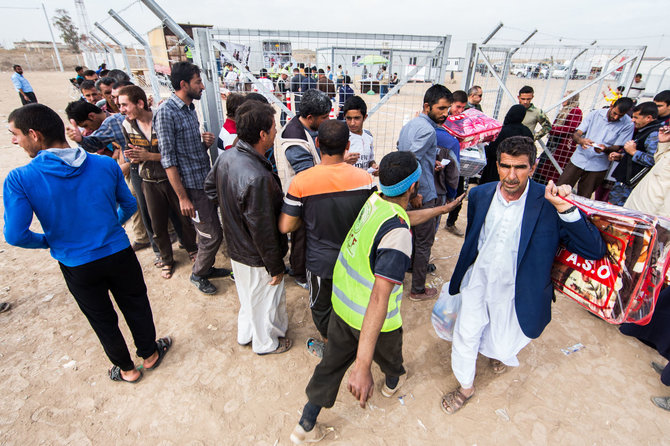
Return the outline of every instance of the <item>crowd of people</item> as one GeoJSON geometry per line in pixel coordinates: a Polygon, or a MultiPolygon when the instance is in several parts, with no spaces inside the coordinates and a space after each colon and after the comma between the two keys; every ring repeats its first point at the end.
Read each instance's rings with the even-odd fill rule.
{"type": "MultiPolygon", "coordinates": [[[[259,355],[286,353],[292,346],[285,297],[286,274],[307,290],[315,334],[304,342],[309,353],[320,360],[306,388],[307,400],[290,440],[296,444],[321,440],[328,432],[316,421],[322,409],[332,407],[347,369],[354,364],[346,387],[364,408],[374,389],[370,363],[377,362],[384,375],[380,394],[391,398],[404,384],[402,302],[405,274],[412,274],[409,301],[431,301],[439,294],[425,279],[437,267],[429,262],[441,215],[448,214],[445,230],[464,240],[449,288],[451,295],[461,294],[462,304],[454,330],[450,367],[460,386],[444,395],[439,403],[446,414],[454,414],[473,398],[477,355],[486,355],[495,374],[520,364],[516,355],[545,329],[550,320],[553,292],[549,272],[559,243],[588,260],[603,258],[606,247],[596,227],[566,199],[576,184],[578,194],[590,197],[602,187],[611,162],[614,182],[609,193],[610,202],[670,218],[668,165],[670,91],[660,92],[653,101],[636,104],[623,96],[606,109],[591,111],[582,122],[577,93],[569,93],[553,124],[533,102],[533,88],[523,87],[498,136],[486,149],[487,164],[479,185],[469,192],[466,233],[455,227],[468,181],[459,172],[460,143],[442,127],[448,116],[481,106],[483,91],[479,86],[453,92],[438,83],[427,88],[417,116],[404,125],[397,138],[397,150],[376,160],[373,134],[363,127],[368,116],[366,100],[345,89],[349,76],[312,70],[316,77],[278,71],[276,84],[296,94],[296,117],[280,116],[281,129],[263,91],[227,95],[226,118],[219,135],[201,131],[195,105],[204,89],[199,67],[187,61],[173,64],[170,81],[175,92],[157,104],[121,70],[76,70],[81,99],[67,105],[67,127],[50,107],[32,102],[13,111],[8,119],[12,140],[26,151],[33,161],[8,173],[4,184],[5,240],[22,248],[48,249],[58,262],[66,284],[94,330],[113,365],[108,374],[111,380],[134,383],[159,366],[173,343],[169,335],[158,339],[144,279],[135,251],[151,247],[162,279],[171,280],[177,264],[172,246],[177,241],[190,260],[190,282],[203,294],[216,294],[215,278],[233,279],[239,299],[237,342],[259,355]],[[537,177],[548,159],[537,160],[537,141],[546,136],[550,152],[570,155],[561,175],[537,177]],[[142,367],[135,366],[120,330],[109,291],[129,325],[142,367]],[[233,271],[213,265],[222,245],[233,271]],[[341,102],[338,119],[329,119],[336,94],[341,102]],[[45,232],[30,231],[33,212],[45,232]],[[209,150],[216,148],[217,158],[211,163],[209,150]]],[[[630,333],[658,346],[658,333],[630,333]]],[[[21,101],[29,97],[26,84],[19,79],[21,101]]],[[[670,368],[657,365],[667,385],[670,368]]],[[[668,409],[670,399],[661,397],[656,404],[668,409]]],[[[655,324],[668,325],[662,309],[655,324]]],[[[666,289],[659,300],[670,303],[666,289]]]]}

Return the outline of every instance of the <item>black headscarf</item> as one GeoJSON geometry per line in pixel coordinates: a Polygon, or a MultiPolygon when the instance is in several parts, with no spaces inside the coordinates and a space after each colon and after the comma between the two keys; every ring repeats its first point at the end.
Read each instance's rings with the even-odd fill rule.
{"type": "Polygon", "coordinates": [[[515,104],[510,108],[505,117],[501,131],[496,139],[486,147],[486,152],[487,164],[482,172],[479,184],[482,184],[499,180],[496,163],[497,159],[497,147],[503,140],[513,136],[525,136],[533,138],[532,132],[522,122],[525,117],[526,109],[522,104],[515,104]]]}

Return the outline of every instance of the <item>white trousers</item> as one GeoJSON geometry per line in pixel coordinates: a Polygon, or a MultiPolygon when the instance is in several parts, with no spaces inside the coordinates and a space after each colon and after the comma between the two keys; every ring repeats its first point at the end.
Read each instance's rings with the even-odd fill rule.
{"type": "Polygon", "coordinates": [[[278,338],[285,336],[288,326],[288,320],[285,295],[284,281],[274,287],[269,284],[272,278],[263,267],[253,267],[231,260],[232,267],[235,277],[235,282],[240,303],[240,308],[238,316],[238,325],[237,342],[242,345],[252,342],[252,348],[255,353],[266,353],[274,351],[278,346],[278,338]]]}
{"type": "Polygon", "coordinates": [[[490,358],[496,359],[508,366],[519,366],[516,356],[531,340],[523,334],[516,315],[514,298],[505,297],[505,293],[492,293],[490,288],[488,293],[476,284],[462,288],[461,299],[461,307],[454,328],[451,361],[453,373],[463,388],[471,388],[474,382],[478,352],[490,358]]]}

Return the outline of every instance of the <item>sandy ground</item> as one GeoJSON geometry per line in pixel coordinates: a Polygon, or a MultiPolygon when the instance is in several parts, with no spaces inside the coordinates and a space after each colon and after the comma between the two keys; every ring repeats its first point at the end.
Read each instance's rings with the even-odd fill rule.
{"type": "MultiPolygon", "coordinates": [[[[229,279],[216,280],[220,291],[214,296],[201,295],[188,281],[189,268],[185,251],[175,253],[179,266],[170,282],[160,278],[148,250],[139,252],[159,335],[172,335],[175,343],[164,363],[137,385],[111,382],[107,377],[108,362],[95,335],[68,292],[57,265],[47,252],[14,248],[0,241],[0,301],[12,302],[12,311],[0,315],[3,336],[0,345],[0,444],[109,445],[151,444],[156,445],[285,445],[305,401],[304,389],[317,361],[304,351],[305,338],[315,334],[308,307],[307,292],[287,280],[289,334],[296,346],[286,354],[260,357],[235,342],[238,303],[234,285],[229,279]]],[[[400,398],[384,399],[377,389],[367,409],[361,409],[343,385],[334,408],[323,411],[319,420],[335,429],[324,444],[406,445],[451,444],[669,444],[670,433],[669,415],[651,404],[650,395],[670,395],[649,365],[650,360],[662,360],[654,350],[619,334],[616,328],[591,316],[573,301],[561,300],[553,308],[553,321],[542,334],[518,355],[522,366],[495,377],[482,357],[478,363],[477,395],[458,415],[446,416],[439,408],[440,395],[457,385],[450,369],[450,344],[437,338],[429,321],[433,303],[415,303],[405,299],[402,309],[404,322],[404,354],[409,376],[400,398]],[[580,342],[585,348],[566,357],[560,350],[580,342]]],[[[62,112],[70,95],[65,75],[53,73],[26,73],[41,101],[62,112]]],[[[433,253],[438,270],[429,280],[438,287],[450,278],[462,241],[440,229],[433,253]]],[[[9,170],[29,161],[23,150],[10,144],[8,135],[0,145],[0,176],[3,180],[9,170]]],[[[20,103],[7,78],[0,86],[0,119],[6,121],[7,114],[20,103]]],[[[377,384],[383,376],[375,365],[372,371],[377,384]]],[[[230,263],[222,254],[216,264],[223,266],[230,263]]],[[[465,209],[458,225],[464,229],[465,209]]],[[[129,341],[127,326],[120,324],[129,341]]]]}

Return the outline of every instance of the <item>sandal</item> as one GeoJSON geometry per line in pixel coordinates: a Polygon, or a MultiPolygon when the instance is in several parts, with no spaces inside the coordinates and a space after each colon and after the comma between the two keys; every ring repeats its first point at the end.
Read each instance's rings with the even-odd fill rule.
{"type": "Polygon", "coordinates": [[[195,262],[197,257],[198,251],[192,251],[194,252],[189,252],[188,254],[191,261],[191,262],[195,262]]]}
{"type": "Polygon", "coordinates": [[[171,264],[163,264],[162,268],[161,269],[161,277],[165,279],[169,279],[172,277],[174,270],[175,265],[174,262],[171,264]]]}
{"type": "Polygon", "coordinates": [[[132,381],[124,379],[121,373],[121,370],[119,366],[114,365],[108,372],[109,376],[112,381],[126,382],[128,383],[135,384],[139,382],[143,378],[143,374],[141,369],[137,369],[140,374],[138,378],[132,381]]]}
{"type": "Polygon", "coordinates": [[[156,256],[154,260],[154,266],[158,268],[162,268],[165,264],[163,262],[161,257],[160,256],[156,256]]]}
{"type": "Polygon", "coordinates": [[[462,408],[474,395],[474,393],[467,398],[461,391],[460,386],[459,388],[443,396],[441,402],[441,407],[444,412],[449,415],[453,414],[462,408]]]}
{"type": "Polygon", "coordinates": [[[158,358],[154,364],[150,367],[144,369],[148,371],[155,370],[160,365],[163,359],[169,350],[172,344],[172,339],[168,336],[169,337],[164,337],[157,340],[156,343],[158,355],[158,358]]]}
{"type": "Polygon", "coordinates": [[[306,348],[309,353],[314,356],[321,359],[324,353],[326,344],[322,341],[316,339],[311,337],[306,340],[306,348]]]}
{"type": "Polygon", "coordinates": [[[495,375],[496,374],[500,374],[504,373],[507,369],[506,365],[500,361],[495,359],[490,359],[490,364],[495,375]]]}
{"type": "Polygon", "coordinates": [[[280,337],[278,340],[278,347],[274,350],[270,352],[263,353],[259,353],[257,354],[263,356],[261,355],[279,354],[283,353],[287,351],[291,348],[293,342],[289,339],[284,337],[280,337]]]}

